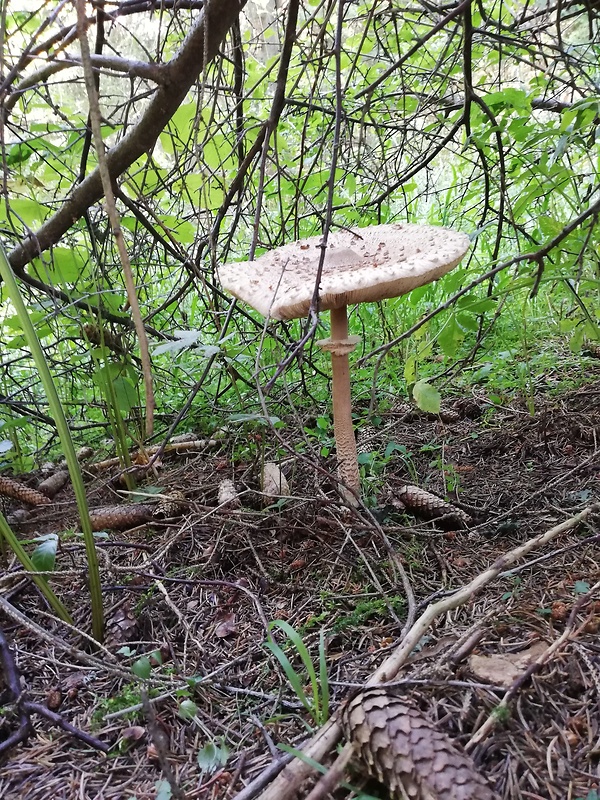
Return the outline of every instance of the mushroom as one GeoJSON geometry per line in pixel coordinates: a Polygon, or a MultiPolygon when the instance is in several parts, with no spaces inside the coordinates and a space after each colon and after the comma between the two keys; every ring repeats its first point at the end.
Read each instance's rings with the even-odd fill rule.
{"type": "MultiPolygon", "coordinates": [[[[344,491],[344,498],[355,506],[360,489],[356,444],[352,423],[349,357],[361,337],[348,335],[347,305],[399,296],[439,278],[456,266],[464,256],[469,246],[469,238],[466,234],[438,227],[409,224],[389,224],[329,233],[319,292],[319,311],[330,310],[331,337],[316,343],[331,354],[334,431],[340,481],[352,491],[344,491]]],[[[316,236],[282,246],[266,253],[254,261],[231,263],[220,267],[219,276],[223,287],[237,298],[246,302],[264,316],[280,320],[289,320],[306,316],[310,308],[322,247],[322,237],[316,236]]]]}

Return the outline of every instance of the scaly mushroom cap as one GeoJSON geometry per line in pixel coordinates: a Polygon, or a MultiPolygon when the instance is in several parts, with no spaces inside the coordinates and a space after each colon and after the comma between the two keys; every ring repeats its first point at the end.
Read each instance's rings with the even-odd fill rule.
{"type": "MultiPolygon", "coordinates": [[[[320,310],[334,309],[362,302],[376,301],[399,296],[439,278],[458,264],[468,250],[469,238],[466,234],[439,227],[410,224],[391,224],[330,233],[320,287],[320,310]]],[[[266,253],[252,262],[241,262],[224,265],[219,268],[219,277],[224,288],[236,297],[246,302],[266,317],[282,320],[288,320],[306,316],[312,299],[321,250],[322,237],[316,236],[282,246],[266,253]]]]}

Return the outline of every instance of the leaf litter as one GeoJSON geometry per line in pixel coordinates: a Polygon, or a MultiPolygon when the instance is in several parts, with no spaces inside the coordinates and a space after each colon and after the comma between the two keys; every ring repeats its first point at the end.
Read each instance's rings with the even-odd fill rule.
{"type": "MultiPolygon", "coordinates": [[[[149,519],[98,542],[107,620],[106,647],[112,658],[83,664],[75,654],[89,645],[45,612],[42,623],[55,645],[4,615],[2,622],[29,701],[54,706],[56,713],[112,748],[108,757],[35,715],[30,738],[10,750],[0,766],[0,795],[7,800],[56,798],[116,799],[174,797],[165,767],[184,798],[232,798],[283,754],[279,746],[299,747],[313,722],[268,647],[270,622],[283,619],[299,633],[318,671],[320,631],[324,629],[331,709],[367,679],[397,643],[407,606],[396,569],[368,515],[346,516],[325,476],[299,460],[284,476],[291,489],[286,501],[264,507],[259,463],[230,463],[225,441],[217,451],[166,455],[159,478],[164,492],[183,492],[187,503],[182,517],[149,519]],[[221,500],[224,480],[232,480],[238,493],[236,504],[221,500]],[[194,704],[194,716],[178,713],[186,702],[194,704]]],[[[600,578],[598,518],[594,518],[532,556],[431,627],[398,679],[414,704],[458,745],[466,745],[493,717],[493,728],[469,749],[476,765],[500,798],[587,798],[600,786],[600,598],[592,589],[600,578]],[[503,714],[497,712],[510,681],[519,683],[503,714]],[[537,670],[530,665],[555,642],[556,649],[537,670]]],[[[600,382],[556,397],[539,395],[531,416],[524,400],[500,409],[477,395],[467,399],[481,410],[448,423],[433,415],[386,415],[371,446],[375,454],[364,478],[372,510],[410,578],[418,609],[468,582],[505,552],[599,500],[600,382]],[[473,519],[467,528],[421,518],[389,501],[402,486],[415,484],[463,510],[473,519]]],[[[89,630],[83,542],[74,536],[60,542],[52,584],[74,613],[77,629],[89,630]]],[[[21,539],[77,529],[75,502],[69,487],[59,492],[54,505],[35,510],[18,526],[21,539]]],[[[0,579],[2,596],[37,623],[45,610],[33,587],[12,564],[0,579]]],[[[110,505],[115,497],[102,478],[90,476],[89,492],[95,506],[110,505]]],[[[350,779],[374,797],[386,797],[385,789],[355,771],[350,779]]],[[[280,630],[273,634],[299,675],[304,667],[280,630]]],[[[9,713],[0,716],[0,742],[10,734],[14,720],[9,713]]],[[[310,681],[305,673],[304,692],[310,697],[310,681]]]]}

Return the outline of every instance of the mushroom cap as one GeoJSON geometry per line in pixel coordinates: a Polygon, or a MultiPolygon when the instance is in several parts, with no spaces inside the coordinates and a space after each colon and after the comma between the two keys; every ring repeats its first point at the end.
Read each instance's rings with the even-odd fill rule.
{"type": "MultiPolygon", "coordinates": [[[[333,232],[329,235],[319,294],[321,310],[335,309],[362,302],[376,301],[399,296],[439,278],[458,264],[468,250],[469,238],[466,234],[439,227],[402,223],[333,232]]],[[[315,236],[279,247],[264,254],[254,261],[232,263],[221,266],[218,271],[222,286],[237,298],[245,301],[264,316],[282,320],[290,320],[307,315],[314,290],[321,249],[322,236],[315,236]]]]}

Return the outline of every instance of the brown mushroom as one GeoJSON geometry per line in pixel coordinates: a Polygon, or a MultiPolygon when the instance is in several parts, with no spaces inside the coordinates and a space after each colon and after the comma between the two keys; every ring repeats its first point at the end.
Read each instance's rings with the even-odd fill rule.
{"type": "MultiPolygon", "coordinates": [[[[439,278],[458,264],[468,249],[470,239],[465,234],[438,227],[409,224],[390,224],[331,233],[328,239],[319,292],[319,311],[330,310],[331,338],[316,343],[331,353],[334,430],[340,480],[352,491],[344,493],[347,500],[355,505],[360,488],[355,438],[352,424],[349,357],[360,337],[348,335],[347,306],[399,296],[439,278]]],[[[246,302],[266,317],[284,321],[307,316],[313,294],[323,239],[318,236],[285,245],[264,254],[254,261],[228,264],[220,267],[219,274],[223,287],[236,297],[246,302]]]]}

